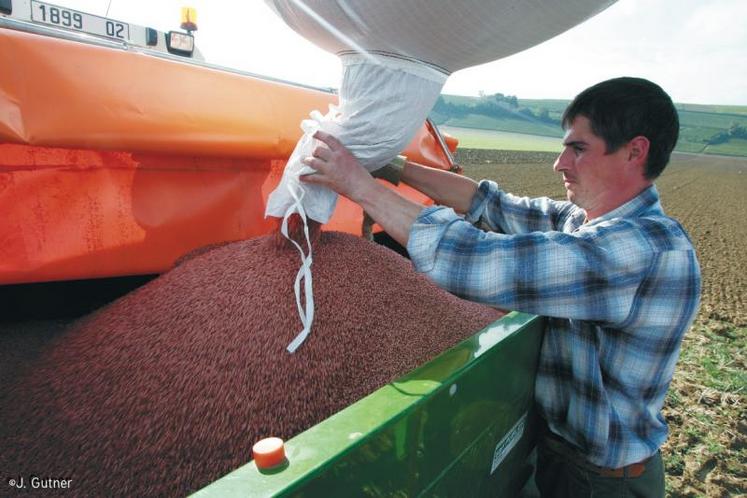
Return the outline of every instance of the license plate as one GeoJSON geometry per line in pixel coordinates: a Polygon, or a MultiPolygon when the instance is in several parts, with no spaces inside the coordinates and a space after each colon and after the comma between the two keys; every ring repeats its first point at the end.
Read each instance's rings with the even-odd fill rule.
{"type": "Polygon", "coordinates": [[[130,37],[130,29],[129,24],[85,13],[35,0],[31,1],[31,17],[34,22],[46,24],[114,39],[128,41],[130,37]]]}

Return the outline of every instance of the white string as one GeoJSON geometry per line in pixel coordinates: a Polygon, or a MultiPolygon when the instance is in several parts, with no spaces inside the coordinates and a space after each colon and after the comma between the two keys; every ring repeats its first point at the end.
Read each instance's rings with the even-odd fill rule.
{"type": "MultiPolygon", "coordinates": [[[[302,201],[306,190],[298,178],[300,175],[315,173],[314,169],[308,166],[303,166],[296,175],[288,178],[287,189],[294,202],[285,211],[281,227],[281,232],[297,249],[301,258],[301,265],[294,281],[294,290],[297,308],[303,328],[287,347],[288,352],[293,353],[303,343],[310,333],[314,315],[314,304],[311,268],[312,262],[312,248],[310,240],[307,216],[302,201]],[[288,219],[293,213],[298,213],[303,223],[305,237],[308,253],[305,253],[300,245],[288,235],[288,219]],[[304,299],[302,304],[301,293],[301,282],[303,282],[304,299]]],[[[300,144],[302,150],[306,150],[313,140],[313,136],[319,129],[322,122],[333,119],[337,116],[338,107],[330,104],[329,112],[326,116],[315,110],[310,113],[311,119],[302,120],[301,127],[305,134],[301,140],[307,143],[300,144]]]]}
{"type": "Polygon", "coordinates": [[[314,306],[311,269],[312,261],[312,250],[309,235],[306,213],[301,202],[304,191],[300,184],[296,180],[288,183],[288,190],[295,202],[286,211],[281,227],[281,232],[299,251],[302,263],[296,276],[294,286],[297,308],[303,327],[299,333],[287,347],[288,352],[292,353],[303,343],[310,333],[314,315],[314,306]],[[297,211],[304,224],[304,233],[309,254],[305,254],[301,246],[288,235],[288,218],[297,211]],[[300,286],[302,280],[304,284],[304,302],[302,305],[300,286]]]}
{"type": "MultiPolygon", "coordinates": [[[[297,249],[301,258],[301,265],[294,281],[294,290],[297,308],[303,328],[287,347],[288,352],[293,353],[303,343],[310,333],[314,315],[314,305],[311,267],[313,260],[307,217],[302,202],[305,192],[297,176],[289,179],[287,186],[288,191],[294,201],[286,210],[281,227],[281,232],[297,249]],[[288,235],[288,219],[293,213],[298,213],[303,223],[303,227],[308,253],[304,253],[302,247],[288,235]],[[304,299],[302,304],[301,295],[301,284],[302,280],[304,285],[304,299]]],[[[302,140],[310,141],[315,133],[319,128],[319,123],[324,117],[317,111],[312,111],[310,120],[304,120],[301,125],[304,132],[302,140]]],[[[304,167],[298,175],[314,172],[312,168],[304,167]]]]}

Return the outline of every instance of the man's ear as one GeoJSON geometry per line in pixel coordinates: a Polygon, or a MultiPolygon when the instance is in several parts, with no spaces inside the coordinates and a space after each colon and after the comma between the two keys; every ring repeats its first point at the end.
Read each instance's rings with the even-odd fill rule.
{"type": "Polygon", "coordinates": [[[636,136],[628,143],[629,161],[633,161],[642,165],[645,166],[650,146],[650,140],[644,136],[636,136]]]}

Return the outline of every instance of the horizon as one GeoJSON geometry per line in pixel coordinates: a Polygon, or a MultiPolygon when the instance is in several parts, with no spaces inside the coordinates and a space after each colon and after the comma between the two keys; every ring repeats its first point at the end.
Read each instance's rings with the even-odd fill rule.
{"type": "MultiPolygon", "coordinates": [[[[488,94],[483,95],[485,96],[496,95],[496,93],[500,93],[506,96],[515,96],[518,100],[531,101],[535,101],[539,100],[544,101],[562,101],[569,102],[574,98],[535,97],[523,97],[520,95],[515,95],[498,91],[488,94]]],[[[674,106],[681,105],[701,106],[714,107],[735,107],[744,108],[747,112],[747,104],[727,104],[696,102],[681,102],[673,100],[674,106]]],[[[441,95],[446,96],[466,97],[478,99],[482,97],[478,95],[463,95],[459,94],[442,92],[441,95]]]]}

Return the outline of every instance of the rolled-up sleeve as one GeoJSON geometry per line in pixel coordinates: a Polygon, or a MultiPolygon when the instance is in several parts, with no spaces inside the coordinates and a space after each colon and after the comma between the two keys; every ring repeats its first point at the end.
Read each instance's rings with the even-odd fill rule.
{"type": "Polygon", "coordinates": [[[431,206],[422,210],[411,229],[407,246],[408,253],[416,270],[425,273],[430,272],[434,267],[439,245],[445,234],[453,223],[464,223],[463,219],[458,216],[453,209],[440,206],[431,206]]]}
{"type": "Polygon", "coordinates": [[[490,230],[508,234],[515,234],[536,231],[544,231],[557,230],[574,211],[574,206],[567,202],[555,201],[546,197],[532,198],[516,196],[501,190],[495,182],[482,179],[472,200],[470,208],[466,213],[465,220],[471,224],[483,226],[490,230]]]}
{"type": "MultiPolygon", "coordinates": [[[[474,225],[480,221],[484,214],[488,212],[489,203],[492,199],[494,203],[499,203],[501,191],[495,183],[487,180],[483,180],[478,183],[478,188],[472,200],[471,205],[465,216],[465,220],[474,225]]],[[[494,230],[498,227],[490,227],[494,230]]]]}

